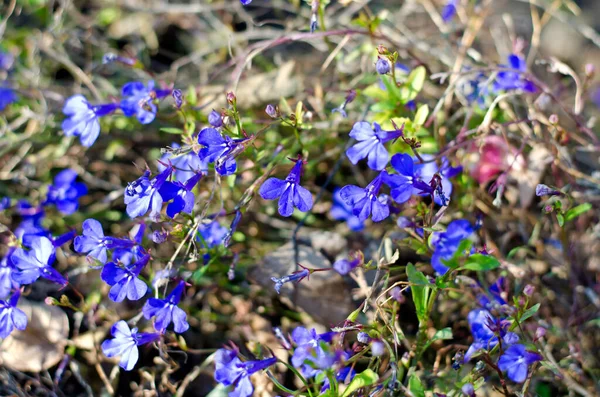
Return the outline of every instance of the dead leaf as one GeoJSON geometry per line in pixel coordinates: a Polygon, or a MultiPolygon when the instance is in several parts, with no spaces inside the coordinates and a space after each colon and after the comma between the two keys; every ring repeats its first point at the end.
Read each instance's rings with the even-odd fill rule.
{"type": "Polygon", "coordinates": [[[69,332],[69,324],[67,315],[58,307],[35,302],[30,302],[22,298],[17,306],[27,315],[28,321],[27,328],[23,331],[16,330],[1,342],[0,357],[0,365],[5,365],[14,370],[30,372],[38,372],[46,370],[59,363],[63,358],[69,332]]]}

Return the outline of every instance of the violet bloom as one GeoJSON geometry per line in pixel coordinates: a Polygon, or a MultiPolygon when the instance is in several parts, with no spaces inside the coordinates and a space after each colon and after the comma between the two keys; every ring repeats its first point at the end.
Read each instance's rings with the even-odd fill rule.
{"type": "Polygon", "coordinates": [[[356,268],[362,265],[364,258],[360,251],[351,256],[351,258],[346,258],[340,259],[334,262],[333,267],[338,273],[342,275],[346,275],[356,268]]]}
{"type": "Polygon", "coordinates": [[[249,377],[255,373],[276,364],[278,358],[272,357],[267,359],[242,362],[237,356],[237,352],[224,349],[219,349],[215,355],[215,368],[214,377],[217,382],[225,386],[233,386],[233,390],[229,392],[229,397],[250,397],[253,393],[254,389],[249,377]]]}
{"type": "Polygon", "coordinates": [[[542,356],[536,353],[527,351],[524,345],[516,344],[509,347],[500,358],[498,362],[498,366],[502,371],[506,371],[509,379],[515,382],[520,383],[524,382],[527,377],[528,367],[535,362],[542,360],[542,356]]]}
{"type": "Polygon", "coordinates": [[[128,184],[125,190],[124,197],[125,204],[127,205],[126,211],[131,218],[142,216],[150,209],[150,219],[157,221],[160,217],[160,212],[162,208],[163,199],[159,191],[172,172],[172,168],[169,167],[157,175],[151,180],[148,178],[151,172],[147,171],[135,181],[128,184]]]}
{"type": "Polygon", "coordinates": [[[240,0],[242,5],[249,5],[252,1],[253,0],[240,0]]]}
{"type": "Polygon", "coordinates": [[[556,196],[564,194],[560,191],[543,184],[537,184],[535,192],[537,197],[544,196],[556,196]]]}
{"type": "Polygon", "coordinates": [[[183,212],[191,214],[194,204],[195,196],[192,190],[201,178],[202,174],[196,174],[187,180],[184,184],[180,182],[165,182],[160,190],[160,194],[164,201],[168,201],[173,200],[167,207],[166,213],[170,218],[174,218],[178,213],[183,212]]]}
{"type": "Polygon", "coordinates": [[[67,99],[63,108],[63,112],[67,117],[62,124],[62,128],[66,136],[79,136],[82,145],[88,147],[92,146],[99,136],[100,130],[99,118],[114,112],[117,108],[117,104],[111,104],[91,105],[83,95],[75,95],[67,99]]]}
{"type": "Polygon", "coordinates": [[[31,250],[27,251],[21,248],[16,249],[10,257],[10,259],[14,267],[14,271],[11,275],[12,279],[21,285],[30,284],[34,282],[40,277],[42,277],[59,284],[63,285],[67,284],[67,280],[57,271],[51,265],[55,259],[55,251],[54,246],[48,238],[44,237],[31,238],[31,250]]]}
{"type": "Polygon", "coordinates": [[[393,200],[400,204],[407,202],[415,191],[422,192],[431,192],[431,188],[418,177],[416,175],[413,160],[408,154],[404,154],[398,153],[393,156],[391,161],[392,167],[399,173],[390,175],[387,179],[387,184],[392,188],[390,193],[393,200]]]}
{"type": "Polygon", "coordinates": [[[131,266],[121,267],[111,261],[105,265],[101,273],[101,279],[107,283],[111,288],[109,292],[109,298],[115,302],[122,302],[126,297],[132,301],[141,299],[146,293],[148,288],[145,282],[138,278],[141,271],[148,262],[151,257],[147,254],[131,266]]]}
{"type": "Polygon", "coordinates": [[[132,370],[137,362],[139,357],[139,353],[138,346],[153,342],[160,338],[160,334],[156,333],[139,333],[137,328],[130,329],[128,325],[125,321],[121,320],[112,325],[111,332],[113,339],[105,340],[101,346],[103,352],[106,357],[122,356],[118,365],[126,371],[132,370]]]}
{"type": "Polygon", "coordinates": [[[391,68],[390,62],[387,60],[383,58],[378,58],[375,65],[377,73],[381,75],[384,75],[390,72],[391,68]]]}
{"type": "Polygon", "coordinates": [[[502,71],[497,74],[493,89],[496,91],[507,91],[520,89],[526,92],[532,93],[536,92],[536,87],[532,82],[524,78],[523,76],[527,71],[527,67],[526,62],[523,56],[514,54],[508,55],[508,65],[499,65],[504,68],[509,68],[513,70],[502,71]]]}
{"type": "MultiPolygon", "coordinates": [[[[174,170],[173,173],[175,180],[183,183],[198,173],[206,174],[208,170],[207,162],[200,159],[198,155],[192,151],[182,155],[177,155],[174,153],[165,153],[161,158],[157,165],[158,171],[162,172],[170,166],[165,164],[170,164],[174,170]]],[[[169,146],[174,149],[179,149],[181,145],[174,143],[169,146]]]]}
{"type": "Polygon", "coordinates": [[[389,216],[389,207],[386,200],[383,195],[378,197],[382,184],[390,176],[386,171],[382,171],[372,182],[367,185],[364,189],[358,186],[352,185],[348,185],[342,188],[340,192],[340,196],[344,202],[352,207],[352,213],[362,222],[366,221],[371,215],[374,222],[379,222],[385,219],[389,216]]]}
{"type": "Polygon", "coordinates": [[[347,150],[346,154],[351,163],[356,165],[361,159],[368,158],[367,164],[371,169],[380,171],[385,168],[389,160],[389,154],[384,145],[387,142],[398,138],[402,136],[403,132],[402,128],[392,131],[384,131],[378,123],[373,123],[372,127],[368,122],[362,121],[355,123],[349,135],[359,142],[347,150]]]}
{"type": "Polygon", "coordinates": [[[262,198],[266,200],[273,200],[279,198],[278,211],[281,216],[288,217],[292,215],[295,207],[302,212],[307,212],[312,208],[313,200],[311,193],[305,188],[299,185],[302,173],[303,161],[298,159],[285,180],[272,177],[266,180],[259,189],[259,193],[262,198]]]}
{"type": "MultiPolygon", "coordinates": [[[[435,156],[428,154],[424,154],[420,157],[426,162],[424,163],[415,165],[415,176],[419,178],[427,184],[437,173],[441,178],[441,186],[433,192],[434,194],[434,202],[439,205],[448,205],[449,203],[453,188],[450,178],[452,178],[462,171],[462,167],[452,167],[446,157],[440,158],[441,166],[440,166],[434,161],[435,156]]],[[[422,194],[417,186],[413,194],[422,194]]],[[[431,194],[431,192],[426,192],[427,194],[431,194]]]]}
{"type": "Polygon", "coordinates": [[[329,343],[335,334],[332,332],[318,334],[314,328],[310,330],[310,331],[303,327],[298,327],[293,330],[291,337],[296,346],[291,361],[293,366],[301,369],[302,374],[307,377],[313,377],[320,371],[314,368],[310,365],[316,355],[317,358],[319,355],[324,356],[326,354],[319,344],[324,343],[329,343]]]}
{"type": "Polygon", "coordinates": [[[0,112],[4,110],[6,107],[12,103],[17,102],[18,98],[13,89],[9,87],[4,86],[0,86],[0,112]]]}
{"type": "Polygon", "coordinates": [[[210,125],[216,128],[220,128],[223,124],[223,120],[221,114],[214,110],[213,110],[209,113],[208,117],[208,121],[210,125]]]}
{"type": "Polygon", "coordinates": [[[457,0],[448,0],[441,13],[442,20],[447,23],[452,19],[453,19],[456,14],[457,10],[457,0]]]}
{"type": "Polygon", "coordinates": [[[141,82],[132,82],[125,84],[122,88],[122,94],[123,98],[120,104],[121,109],[128,118],[135,115],[141,124],[149,124],[154,120],[157,110],[154,100],[162,98],[170,94],[172,90],[154,90],[154,81],[149,81],[146,86],[141,82]]]}
{"type": "Polygon", "coordinates": [[[222,243],[224,239],[228,232],[228,229],[220,224],[216,221],[212,221],[211,223],[207,224],[201,224],[198,229],[198,234],[197,241],[201,242],[206,248],[212,248],[222,243]]]}
{"type": "Polygon", "coordinates": [[[181,308],[177,307],[185,286],[185,281],[181,281],[165,299],[150,298],[145,304],[142,310],[144,316],[147,320],[155,316],[154,329],[160,332],[164,333],[169,324],[173,321],[174,327],[174,331],[178,333],[182,333],[188,330],[189,326],[186,313],[181,308]]]}
{"type": "Polygon", "coordinates": [[[302,270],[279,278],[275,277],[271,277],[271,279],[275,284],[274,288],[278,294],[280,294],[281,288],[285,283],[292,282],[299,282],[310,275],[309,269],[304,269],[302,270]]]}
{"type": "Polygon", "coordinates": [[[78,198],[87,194],[87,188],[85,184],[76,182],[77,174],[73,169],[65,169],[57,174],[54,179],[53,184],[49,186],[47,197],[43,205],[49,205],[54,204],[61,213],[68,215],[73,213],[78,209],[79,205],[78,198]]]}
{"type": "Polygon", "coordinates": [[[333,201],[331,209],[329,213],[332,218],[336,220],[341,220],[345,221],[349,229],[353,231],[360,231],[364,229],[364,222],[360,221],[357,216],[353,215],[352,211],[353,207],[345,202],[341,197],[340,193],[341,189],[335,189],[333,197],[333,201]]]}
{"type": "Polygon", "coordinates": [[[20,291],[16,291],[9,300],[0,301],[0,339],[3,339],[9,336],[15,328],[22,331],[26,329],[28,321],[26,314],[16,306],[20,296],[20,291]]]}
{"type": "Polygon", "coordinates": [[[517,343],[519,339],[515,333],[507,332],[509,324],[506,320],[497,319],[492,316],[490,312],[484,309],[475,309],[468,314],[467,318],[472,335],[474,340],[464,356],[464,363],[468,362],[476,352],[482,349],[490,349],[498,344],[498,334],[502,339],[504,347],[517,343]]]}
{"type": "Polygon", "coordinates": [[[0,260],[0,298],[5,298],[10,295],[12,289],[19,286],[12,280],[12,274],[14,270],[10,257],[14,251],[14,248],[11,247],[6,254],[7,255],[0,260]]]}
{"type": "Polygon", "coordinates": [[[468,238],[474,231],[474,230],[469,221],[463,219],[461,220],[455,220],[450,223],[445,232],[434,232],[431,239],[431,243],[434,249],[434,252],[432,256],[431,263],[435,271],[441,275],[445,274],[449,269],[441,260],[450,260],[458,248],[461,241],[468,238]]]}
{"type": "Polygon", "coordinates": [[[74,244],[75,251],[79,253],[87,253],[87,256],[94,258],[103,264],[107,262],[107,249],[124,248],[132,248],[135,244],[132,240],[114,238],[105,236],[100,222],[94,219],[88,219],[83,222],[82,229],[82,235],[75,237],[74,244]]]}
{"type": "Polygon", "coordinates": [[[233,139],[228,136],[222,136],[219,131],[214,128],[203,128],[198,135],[198,143],[204,146],[199,153],[201,159],[209,163],[215,163],[215,170],[221,175],[230,175],[236,172],[237,166],[235,158],[244,148],[243,143],[248,139],[233,139]]]}

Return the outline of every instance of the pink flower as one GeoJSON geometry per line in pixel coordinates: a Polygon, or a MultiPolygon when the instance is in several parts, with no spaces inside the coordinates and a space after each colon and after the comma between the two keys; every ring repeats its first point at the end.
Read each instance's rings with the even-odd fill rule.
{"type": "Polygon", "coordinates": [[[483,139],[483,144],[473,143],[469,148],[470,175],[474,178],[481,184],[486,184],[492,180],[499,174],[510,169],[511,172],[518,171],[522,171],[525,166],[524,158],[519,154],[518,150],[505,141],[505,139],[499,136],[488,136],[483,139]]]}

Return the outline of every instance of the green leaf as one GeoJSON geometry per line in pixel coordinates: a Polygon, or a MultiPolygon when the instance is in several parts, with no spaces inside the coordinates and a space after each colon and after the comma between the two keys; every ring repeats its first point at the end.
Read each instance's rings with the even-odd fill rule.
{"type": "Polygon", "coordinates": [[[540,303],[537,303],[525,311],[521,317],[520,316],[520,320],[521,322],[526,320],[533,316],[538,311],[540,307],[540,303]]]}
{"type": "Polygon", "coordinates": [[[559,226],[562,227],[564,226],[565,220],[563,214],[559,213],[556,214],[556,215],[559,226]]]}
{"type": "Polygon", "coordinates": [[[345,390],[341,397],[346,397],[350,395],[355,391],[359,389],[364,387],[369,386],[375,383],[379,380],[377,373],[370,369],[368,369],[355,376],[354,378],[345,390]]]}
{"type": "Polygon", "coordinates": [[[408,77],[407,82],[401,86],[400,91],[400,101],[404,104],[416,98],[418,94],[423,88],[426,77],[426,70],[423,66],[419,66],[412,71],[408,77]]]}
{"type": "Polygon", "coordinates": [[[416,309],[417,316],[420,322],[424,322],[427,321],[427,307],[429,294],[431,290],[431,285],[425,275],[421,272],[417,271],[413,264],[408,264],[406,269],[409,282],[412,284],[411,287],[412,294],[416,309]]]}
{"type": "Polygon", "coordinates": [[[450,327],[447,327],[437,331],[431,339],[427,341],[423,350],[423,351],[427,349],[431,344],[438,340],[449,340],[453,339],[453,336],[452,331],[450,327]]]}
{"type": "Polygon", "coordinates": [[[423,125],[426,121],[429,114],[429,109],[428,105],[425,104],[420,106],[417,111],[413,122],[416,125],[423,125]]]}
{"type": "Polygon", "coordinates": [[[584,213],[592,209],[592,205],[589,203],[585,203],[572,208],[565,213],[565,221],[567,222],[572,220],[584,213]]]}
{"type": "Polygon", "coordinates": [[[479,271],[486,271],[491,270],[497,268],[500,264],[498,260],[494,257],[490,255],[485,255],[477,253],[468,257],[466,262],[463,268],[468,270],[479,271]]]}
{"type": "Polygon", "coordinates": [[[417,375],[413,374],[409,379],[408,386],[408,388],[414,397],[425,397],[425,391],[420,379],[417,375]]]}
{"type": "Polygon", "coordinates": [[[164,127],[159,130],[170,134],[182,134],[184,131],[182,129],[169,127],[164,127]]]}

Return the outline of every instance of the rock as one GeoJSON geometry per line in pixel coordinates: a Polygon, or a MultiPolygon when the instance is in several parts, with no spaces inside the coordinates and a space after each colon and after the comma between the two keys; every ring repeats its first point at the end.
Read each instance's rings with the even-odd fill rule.
{"type": "MultiPolygon", "coordinates": [[[[287,282],[281,289],[280,299],[291,306],[304,311],[318,321],[327,326],[337,325],[343,321],[355,308],[351,298],[350,288],[339,274],[334,271],[313,273],[308,279],[303,280],[295,286],[287,282]]],[[[280,277],[296,272],[296,265],[294,261],[294,245],[290,242],[264,257],[262,264],[250,270],[249,278],[275,295],[274,284],[270,277],[280,277]]],[[[320,269],[332,267],[327,258],[312,247],[299,244],[299,263],[309,268],[320,269]]]]}
{"type": "Polygon", "coordinates": [[[330,259],[337,257],[341,252],[346,250],[348,244],[345,238],[340,234],[335,232],[320,230],[315,230],[305,229],[300,232],[298,239],[301,244],[310,245],[315,251],[320,252],[327,256],[330,259]]]}

